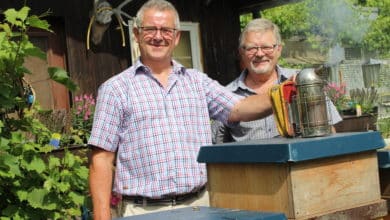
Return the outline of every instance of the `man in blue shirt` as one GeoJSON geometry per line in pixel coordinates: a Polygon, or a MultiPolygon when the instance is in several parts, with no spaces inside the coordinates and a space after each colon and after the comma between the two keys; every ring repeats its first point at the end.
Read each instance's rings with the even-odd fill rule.
{"type": "MultiPolygon", "coordinates": [[[[270,88],[276,84],[279,84],[297,74],[299,70],[283,68],[277,64],[282,52],[282,43],[280,33],[278,26],[266,19],[261,18],[250,21],[242,32],[239,39],[239,49],[242,65],[245,68],[240,75],[240,76],[230,83],[227,88],[238,95],[246,97],[258,94],[267,94],[270,88]]],[[[213,121],[212,127],[213,131],[213,143],[220,143],[238,141],[242,141],[254,139],[260,139],[271,138],[279,135],[273,114],[269,116],[258,120],[244,122],[240,122],[238,126],[232,127],[228,127],[217,121],[213,121]]],[[[342,120],[333,104],[331,104],[329,110],[332,125],[342,120]]]]}

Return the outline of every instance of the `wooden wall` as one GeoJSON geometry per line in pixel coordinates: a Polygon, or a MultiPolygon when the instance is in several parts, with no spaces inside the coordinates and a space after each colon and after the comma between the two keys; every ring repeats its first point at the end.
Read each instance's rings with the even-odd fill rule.
{"type": "MultiPolygon", "coordinates": [[[[113,17],[113,22],[103,38],[101,45],[91,45],[91,50],[86,50],[86,40],[90,11],[92,7],[92,0],[41,0],[39,1],[28,1],[27,4],[32,10],[34,14],[40,14],[50,9],[51,15],[47,20],[64,27],[64,43],[66,50],[66,58],[67,70],[72,78],[80,87],[79,93],[84,92],[96,94],[97,90],[101,83],[131,65],[129,41],[126,37],[126,47],[121,46],[121,37],[120,32],[117,28],[117,21],[113,17]]],[[[234,2],[222,0],[195,0],[191,1],[177,0],[171,0],[179,12],[182,21],[200,22],[200,26],[202,50],[204,67],[205,72],[211,77],[217,80],[224,85],[234,79],[239,74],[237,50],[239,31],[239,17],[237,7],[234,2]]],[[[24,1],[6,0],[0,0],[0,9],[14,8],[19,9],[24,1]]],[[[133,0],[129,5],[124,8],[127,13],[133,16],[145,0],[133,0]]],[[[120,4],[121,0],[111,0],[109,1],[114,7],[120,4]]],[[[128,30],[126,27],[125,31],[127,36],[128,30]]]]}

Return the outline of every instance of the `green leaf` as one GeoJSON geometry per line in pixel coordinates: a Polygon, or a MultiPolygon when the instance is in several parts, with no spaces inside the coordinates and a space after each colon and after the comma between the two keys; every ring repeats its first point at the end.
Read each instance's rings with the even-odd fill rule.
{"type": "Polygon", "coordinates": [[[5,31],[3,32],[5,33],[1,33],[0,40],[1,43],[5,38],[6,36],[6,33],[10,33],[12,32],[10,26],[6,23],[2,24],[0,24],[0,28],[5,31]]]}
{"type": "Polygon", "coordinates": [[[36,156],[34,156],[33,160],[32,160],[27,168],[30,171],[37,171],[35,172],[41,173],[45,170],[46,166],[44,162],[40,157],[36,156]]]}
{"type": "Polygon", "coordinates": [[[8,177],[12,177],[12,178],[16,176],[20,176],[21,174],[20,170],[19,165],[17,162],[17,158],[14,156],[7,153],[0,153],[0,176],[8,177]]]}
{"type": "Polygon", "coordinates": [[[55,198],[53,198],[53,195],[49,195],[49,192],[45,189],[35,189],[29,193],[28,196],[28,201],[32,208],[39,208],[47,210],[55,210],[57,207],[57,202],[55,198]]]}
{"type": "MultiPolygon", "coordinates": [[[[10,148],[9,143],[11,142],[7,139],[2,137],[0,139],[0,149],[5,150],[11,149],[10,148]]],[[[0,120],[0,130],[3,126],[3,124],[0,120]]]]}
{"type": "Polygon", "coordinates": [[[45,30],[51,32],[52,32],[49,28],[50,26],[48,22],[44,20],[41,20],[38,16],[34,15],[33,15],[27,18],[27,24],[28,24],[32,27],[33,27],[45,30]]]}
{"type": "Polygon", "coordinates": [[[78,177],[81,177],[83,179],[87,179],[89,174],[89,169],[87,167],[83,166],[82,166],[75,171],[78,177]]]}
{"type": "Polygon", "coordinates": [[[30,8],[26,7],[21,8],[21,10],[19,11],[14,10],[16,9],[9,9],[4,12],[6,18],[6,22],[7,21],[12,24],[17,26],[21,26],[22,24],[22,22],[24,22],[28,15],[30,8]]]}
{"type": "Polygon", "coordinates": [[[20,201],[26,201],[28,199],[28,195],[29,195],[27,191],[23,190],[17,190],[17,191],[16,193],[20,201]]]}
{"type": "Polygon", "coordinates": [[[65,153],[64,161],[64,165],[66,165],[66,167],[73,167],[73,166],[75,163],[75,156],[72,154],[68,152],[65,153]]]}
{"type": "Polygon", "coordinates": [[[28,193],[28,201],[30,205],[34,208],[41,208],[45,206],[43,204],[44,198],[48,193],[48,191],[44,189],[35,189],[28,193]]]}
{"type": "Polygon", "coordinates": [[[69,90],[74,91],[76,91],[78,88],[76,84],[72,81],[71,80],[67,73],[64,69],[57,67],[49,67],[48,70],[49,75],[51,79],[66,86],[69,90]]]}
{"type": "Polygon", "coordinates": [[[52,156],[50,156],[49,159],[49,169],[52,170],[58,167],[60,167],[61,163],[60,165],[60,161],[59,158],[52,156]]]}
{"type": "Polygon", "coordinates": [[[74,192],[71,192],[68,194],[71,199],[77,204],[83,204],[85,199],[85,196],[84,195],[80,195],[74,192]]]}
{"type": "Polygon", "coordinates": [[[42,146],[41,147],[40,149],[42,153],[48,153],[52,151],[53,151],[53,146],[48,144],[46,144],[42,146]]]}
{"type": "Polygon", "coordinates": [[[43,60],[46,60],[47,56],[46,58],[46,53],[44,52],[39,48],[31,44],[32,45],[30,45],[26,48],[25,49],[25,54],[31,56],[37,57],[43,60]]]}
{"type": "Polygon", "coordinates": [[[51,190],[56,183],[56,180],[55,182],[52,178],[48,178],[44,183],[44,188],[49,191],[51,190]]]}
{"type": "Polygon", "coordinates": [[[11,142],[14,143],[21,143],[23,139],[23,136],[21,132],[12,132],[11,135],[11,142]]]}
{"type": "Polygon", "coordinates": [[[61,191],[59,192],[64,192],[68,191],[71,187],[70,188],[70,183],[68,182],[60,182],[59,184],[58,182],[58,186],[57,184],[59,190],[61,191]]]}

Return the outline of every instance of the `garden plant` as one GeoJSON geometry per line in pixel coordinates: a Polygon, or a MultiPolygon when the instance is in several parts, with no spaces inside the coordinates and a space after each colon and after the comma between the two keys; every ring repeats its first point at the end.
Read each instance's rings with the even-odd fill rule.
{"type": "MultiPolygon", "coordinates": [[[[29,28],[37,28],[50,31],[48,22],[43,19],[48,13],[40,15],[30,15],[30,9],[24,5],[20,10],[10,9],[4,11],[4,19],[0,23],[0,183],[0,219],[69,219],[82,215],[82,208],[88,197],[88,190],[87,186],[88,170],[85,165],[85,158],[81,158],[66,151],[63,157],[57,157],[51,154],[53,147],[49,143],[52,133],[48,128],[35,117],[36,109],[32,106],[30,88],[23,79],[25,74],[32,74],[23,65],[25,57],[34,56],[46,60],[46,54],[30,42],[28,34],[29,28]]],[[[50,78],[63,84],[73,92],[77,86],[70,80],[67,73],[62,69],[51,66],[48,70],[50,78]]]]}

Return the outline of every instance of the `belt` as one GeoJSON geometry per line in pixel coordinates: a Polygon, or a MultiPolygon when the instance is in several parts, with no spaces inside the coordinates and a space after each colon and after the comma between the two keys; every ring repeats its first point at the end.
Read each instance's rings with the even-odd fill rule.
{"type": "Polygon", "coordinates": [[[181,194],[177,195],[167,195],[157,199],[140,196],[136,196],[122,195],[122,200],[125,201],[129,201],[134,203],[138,205],[143,205],[144,207],[148,205],[170,205],[174,206],[178,204],[180,204],[191,199],[195,197],[197,197],[204,191],[206,187],[202,185],[202,187],[195,191],[188,193],[181,194]]]}

